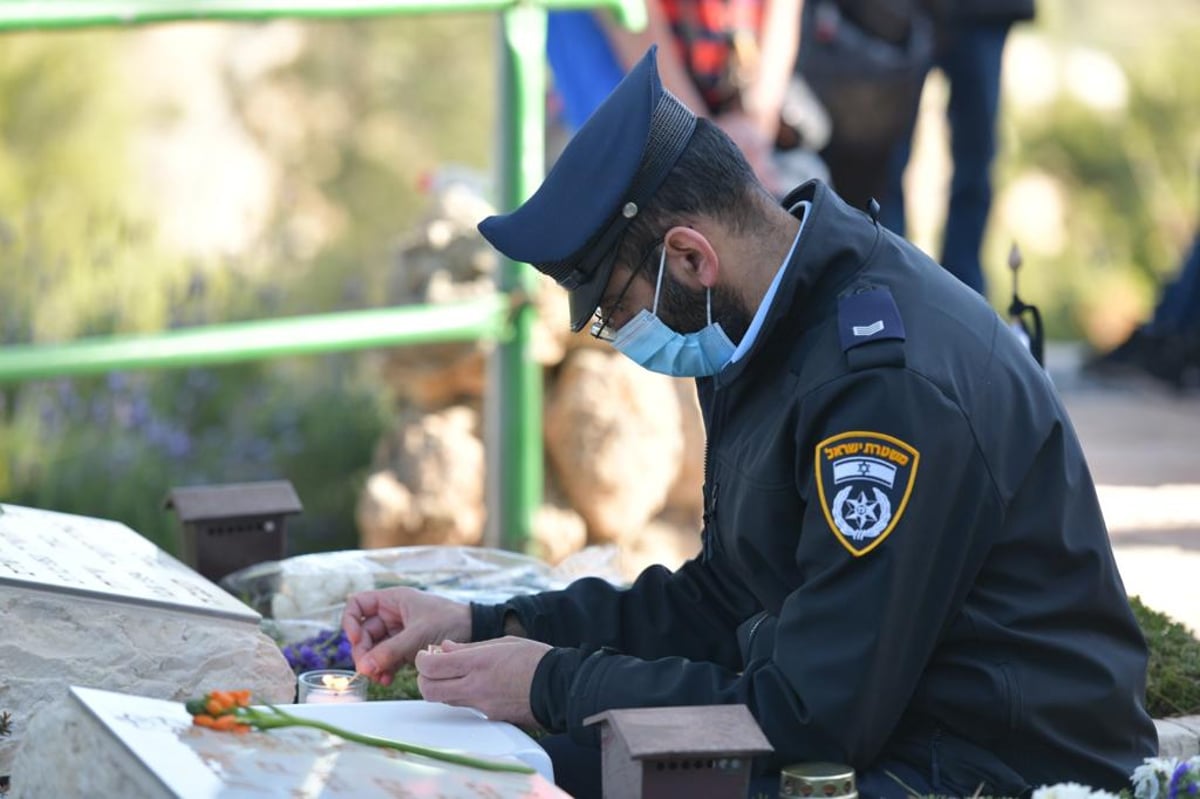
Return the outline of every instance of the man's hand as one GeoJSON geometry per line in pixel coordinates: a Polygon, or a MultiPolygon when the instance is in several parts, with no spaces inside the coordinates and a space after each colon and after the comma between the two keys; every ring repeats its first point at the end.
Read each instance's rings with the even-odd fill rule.
{"type": "Polygon", "coordinates": [[[416,655],[419,688],[424,699],[453,705],[477,708],[491,720],[505,721],[528,728],[540,727],[532,712],[530,702],[531,685],[535,671],[542,658],[552,647],[546,644],[518,637],[506,637],[467,645],[444,640],[439,651],[422,651],[416,655]]]}
{"type": "Polygon", "coordinates": [[[469,640],[471,636],[470,606],[407,587],[396,588],[366,591],[351,596],[348,600],[342,618],[342,627],[352,647],[352,655],[357,671],[385,685],[390,684],[397,666],[412,662],[418,651],[427,646],[445,640],[469,640]]]}

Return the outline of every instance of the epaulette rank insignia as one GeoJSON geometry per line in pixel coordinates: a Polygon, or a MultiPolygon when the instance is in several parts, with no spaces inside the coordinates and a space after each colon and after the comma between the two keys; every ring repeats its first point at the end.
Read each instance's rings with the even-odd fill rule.
{"type": "Polygon", "coordinates": [[[898,308],[890,291],[885,288],[869,288],[844,295],[839,299],[838,314],[838,329],[841,346],[846,353],[852,368],[859,369],[877,365],[893,364],[898,365],[904,363],[902,342],[906,340],[906,332],[898,308]],[[862,345],[885,340],[900,342],[895,346],[867,356],[853,351],[862,345]]]}
{"type": "Polygon", "coordinates": [[[906,508],[914,483],[919,460],[919,452],[906,442],[882,433],[866,431],[850,431],[831,436],[816,445],[815,472],[819,501],[830,528],[841,544],[855,557],[863,556],[880,545],[895,528],[906,508]]]}

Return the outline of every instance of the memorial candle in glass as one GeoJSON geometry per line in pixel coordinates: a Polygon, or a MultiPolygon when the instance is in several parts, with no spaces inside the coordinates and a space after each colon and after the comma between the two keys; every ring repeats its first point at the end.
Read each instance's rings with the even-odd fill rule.
{"type": "Polygon", "coordinates": [[[305,672],[298,677],[298,703],[350,703],[367,701],[367,677],[352,671],[327,669],[305,672]]]}

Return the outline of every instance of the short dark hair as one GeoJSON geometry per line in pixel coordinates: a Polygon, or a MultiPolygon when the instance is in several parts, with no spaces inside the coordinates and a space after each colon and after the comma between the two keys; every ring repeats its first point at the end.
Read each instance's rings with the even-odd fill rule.
{"type": "Polygon", "coordinates": [[[650,201],[642,208],[625,233],[618,251],[618,262],[635,269],[642,262],[658,261],[643,258],[668,229],[685,218],[703,215],[719,220],[737,232],[749,231],[765,222],[760,210],[762,202],[772,199],[756,177],[745,157],[729,137],[708,119],[700,118],[688,145],[650,201]]]}

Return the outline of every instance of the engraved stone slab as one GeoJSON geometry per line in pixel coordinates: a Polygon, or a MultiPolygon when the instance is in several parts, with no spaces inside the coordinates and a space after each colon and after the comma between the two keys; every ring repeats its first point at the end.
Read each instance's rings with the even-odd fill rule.
{"type": "Polygon", "coordinates": [[[113,521],[0,504],[0,583],[42,590],[156,606],[178,611],[222,616],[257,624],[261,616],[123,524],[113,521]]]}
{"type": "Polygon", "coordinates": [[[295,677],[275,642],[259,629],[259,615],[124,525],[115,522],[0,504],[0,710],[12,713],[12,736],[0,738],[0,775],[12,774],[12,761],[29,725],[40,712],[65,695],[69,685],[91,686],[166,699],[184,699],[213,688],[249,688],[265,702],[288,703],[294,698],[295,677]]]}
{"type": "Polygon", "coordinates": [[[238,735],[193,726],[182,704],[74,687],[68,695],[35,722],[30,738],[18,756],[12,784],[14,799],[49,796],[125,796],[207,799],[211,797],[307,797],[367,799],[393,797],[460,799],[569,799],[542,776],[485,771],[355,743],[315,730],[292,727],[238,735]]]}

